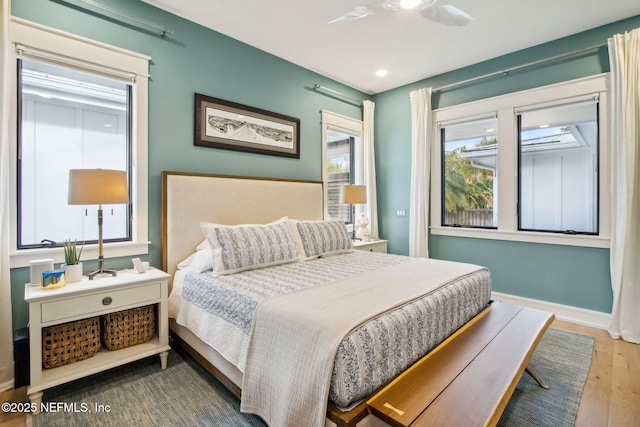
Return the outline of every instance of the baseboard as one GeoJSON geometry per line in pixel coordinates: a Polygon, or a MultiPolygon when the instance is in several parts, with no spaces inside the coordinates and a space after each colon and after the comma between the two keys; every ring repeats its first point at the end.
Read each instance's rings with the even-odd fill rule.
{"type": "Polygon", "coordinates": [[[14,387],[14,382],[15,381],[11,380],[4,383],[0,384],[0,392],[1,392],[15,388],[14,387]]]}
{"type": "Polygon", "coordinates": [[[496,292],[492,292],[492,299],[511,304],[538,309],[554,313],[557,319],[605,330],[607,330],[611,314],[607,313],[591,310],[565,305],[539,300],[531,299],[518,296],[500,293],[496,292]]]}

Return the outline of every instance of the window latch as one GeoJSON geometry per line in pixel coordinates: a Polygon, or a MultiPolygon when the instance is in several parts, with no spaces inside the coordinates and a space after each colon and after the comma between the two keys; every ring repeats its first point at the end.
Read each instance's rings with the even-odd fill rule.
{"type": "Polygon", "coordinates": [[[41,242],[42,246],[45,247],[52,248],[56,246],[57,244],[56,242],[49,239],[45,239],[41,240],[41,242]]]}

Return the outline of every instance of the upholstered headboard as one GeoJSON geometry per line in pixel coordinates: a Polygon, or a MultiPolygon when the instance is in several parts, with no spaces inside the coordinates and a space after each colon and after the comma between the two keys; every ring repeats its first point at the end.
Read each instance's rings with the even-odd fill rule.
{"type": "Polygon", "coordinates": [[[202,174],[162,171],[162,240],[161,244],[162,256],[162,269],[173,276],[176,270],[176,265],[194,252],[196,246],[205,239],[200,227],[200,222],[207,222],[230,225],[241,224],[264,224],[278,219],[284,216],[302,220],[320,220],[323,216],[323,182],[202,174]]]}

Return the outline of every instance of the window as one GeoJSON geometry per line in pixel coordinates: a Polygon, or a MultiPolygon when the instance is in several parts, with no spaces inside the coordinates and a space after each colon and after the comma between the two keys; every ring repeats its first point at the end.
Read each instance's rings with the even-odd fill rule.
{"type": "Polygon", "coordinates": [[[599,161],[598,102],[594,100],[538,109],[518,113],[519,199],[519,229],[523,230],[574,233],[598,234],[598,165],[599,161]]]}
{"type": "Polygon", "coordinates": [[[497,224],[494,195],[496,191],[497,182],[495,175],[497,164],[497,120],[492,118],[441,126],[442,156],[443,173],[442,180],[442,225],[447,226],[483,227],[495,228],[497,224]]]}
{"type": "Polygon", "coordinates": [[[147,162],[149,57],[19,19],[12,19],[10,31],[18,70],[12,77],[13,90],[10,95],[16,126],[10,130],[12,141],[20,141],[10,147],[15,160],[11,172],[11,200],[15,201],[11,211],[11,268],[28,266],[31,260],[39,258],[53,258],[55,263],[63,262],[63,249],[42,247],[41,240],[49,239],[59,243],[67,239],[87,241],[81,257],[85,260],[97,259],[98,253],[96,242],[98,232],[96,206],[83,207],[67,205],[68,170],[72,168],[107,168],[127,171],[130,190],[130,205],[104,206],[105,238],[104,254],[106,258],[144,254],[148,253],[148,166],[147,162]]]}
{"type": "MultiPolygon", "coordinates": [[[[69,170],[92,168],[126,170],[130,177],[131,141],[131,102],[132,84],[69,68],[35,60],[18,58],[18,67],[19,138],[18,179],[18,249],[41,247],[44,240],[61,243],[69,239],[95,244],[98,239],[97,206],[72,206],[67,203],[69,170]]],[[[130,225],[131,211],[128,205],[104,206],[104,241],[131,241],[130,225]]]]}
{"type": "Polygon", "coordinates": [[[327,206],[329,219],[340,218],[344,219],[346,223],[353,224],[352,211],[349,206],[341,203],[340,200],[341,187],[346,184],[354,184],[353,164],[355,141],[355,137],[337,131],[329,130],[327,133],[327,155],[326,168],[328,191],[327,206]]]}
{"type": "Polygon", "coordinates": [[[341,186],[347,184],[354,184],[363,182],[359,178],[359,166],[355,160],[359,152],[362,129],[362,122],[357,120],[322,110],[323,132],[322,138],[323,148],[323,177],[325,192],[325,218],[330,219],[342,218],[351,230],[353,222],[351,206],[340,203],[341,186]]]}
{"type": "Polygon", "coordinates": [[[434,152],[431,176],[431,234],[607,248],[609,244],[610,232],[609,194],[605,190],[609,186],[608,141],[608,75],[604,74],[445,108],[434,111],[434,152]]]}

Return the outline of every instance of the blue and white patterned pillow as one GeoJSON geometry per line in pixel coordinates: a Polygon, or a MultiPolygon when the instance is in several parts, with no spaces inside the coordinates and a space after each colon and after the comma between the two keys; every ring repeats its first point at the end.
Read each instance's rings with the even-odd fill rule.
{"type": "Polygon", "coordinates": [[[201,228],[211,246],[214,274],[222,275],[235,273],[247,270],[298,261],[299,257],[296,246],[285,219],[266,225],[254,224],[247,224],[230,226],[208,223],[201,223],[201,228]]]}
{"type": "Polygon", "coordinates": [[[317,221],[300,221],[289,219],[288,222],[298,250],[303,260],[307,260],[317,258],[321,256],[326,256],[350,252],[354,250],[353,242],[349,235],[345,225],[341,220],[317,221]]]}

